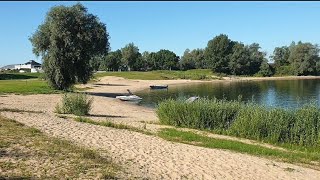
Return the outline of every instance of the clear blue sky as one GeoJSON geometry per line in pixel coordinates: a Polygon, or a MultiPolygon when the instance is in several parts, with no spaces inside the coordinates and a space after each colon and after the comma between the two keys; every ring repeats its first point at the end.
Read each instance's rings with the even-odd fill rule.
{"type": "MultiPolygon", "coordinates": [[[[98,16],[102,22],[106,23],[110,38],[111,49],[115,50],[122,47],[131,42],[139,46],[140,52],[147,51],[157,51],[161,49],[168,49],[181,56],[186,48],[192,49],[197,48],[204,48],[209,40],[221,33],[227,34],[231,39],[243,42],[247,44],[255,42],[259,43],[263,51],[265,51],[270,55],[275,47],[284,45],[288,45],[293,41],[306,41],[314,43],[320,43],[320,2],[81,2],[87,7],[89,12],[98,16]]],[[[76,2],[0,2],[0,21],[1,25],[0,32],[0,66],[9,64],[22,63],[30,59],[35,59],[40,62],[32,52],[32,46],[28,39],[37,28],[43,21],[47,11],[54,5],[71,5],[76,2]]]]}

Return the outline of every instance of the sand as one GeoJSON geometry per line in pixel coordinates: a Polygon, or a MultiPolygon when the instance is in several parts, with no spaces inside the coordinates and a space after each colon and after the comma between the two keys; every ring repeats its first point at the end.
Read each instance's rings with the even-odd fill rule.
{"type": "MultiPolygon", "coordinates": [[[[0,96],[0,108],[15,108],[29,110],[43,111],[43,113],[28,113],[2,112],[1,115],[14,119],[29,126],[37,128],[51,136],[63,138],[84,146],[94,149],[100,149],[107,150],[114,161],[124,167],[127,172],[124,179],[136,178],[139,179],[145,178],[154,179],[319,179],[320,175],[319,171],[299,166],[244,154],[224,150],[204,148],[178,143],[169,142],[158,137],[143,134],[127,130],[123,130],[99,126],[77,122],[70,119],[58,118],[53,111],[55,106],[61,99],[61,94],[53,94],[51,95],[6,95],[0,96]],[[294,170],[288,172],[288,167],[294,170]]],[[[162,81],[140,80],[128,80],[117,77],[105,77],[98,82],[84,86],[94,88],[88,90],[94,100],[91,118],[98,121],[109,120],[118,123],[124,123],[139,127],[143,125],[142,121],[158,122],[157,117],[153,109],[138,106],[120,101],[112,97],[119,94],[126,93],[126,88],[134,92],[146,88],[150,85],[155,84],[170,84],[197,83],[201,81],[181,80],[166,80],[162,81]]],[[[157,130],[160,125],[151,124],[147,124],[148,130],[157,130]]]]}

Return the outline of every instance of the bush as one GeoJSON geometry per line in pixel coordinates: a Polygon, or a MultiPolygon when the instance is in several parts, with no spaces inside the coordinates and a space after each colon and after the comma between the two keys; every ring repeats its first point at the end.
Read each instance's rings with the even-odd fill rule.
{"type": "Polygon", "coordinates": [[[61,105],[58,104],[56,107],[56,112],[60,114],[72,114],[80,116],[89,114],[90,109],[91,111],[91,107],[93,100],[94,99],[88,99],[88,96],[84,94],[80,93],[72,94],[71,93],[69,94],[65,93],[67,94],[64,94],[61,105]]]}
{"type": "Polygon", "coordinates": [[[238,101],[231,101],[212,99],[214,100],[201,99],[192,103],[187,103],[182,100],[166,100],[160,103],[157,110],[157,114],[161,123],[181,127],[187,127],[191,128],[213,130],[219,133],[274,143],[289,143],[304,146],[320,146],[320,108],[313,104],[306,105],[298,109],[293,110],[281,108],[267,107],[250,102],[251,103],[246,103],[238,101]]]}

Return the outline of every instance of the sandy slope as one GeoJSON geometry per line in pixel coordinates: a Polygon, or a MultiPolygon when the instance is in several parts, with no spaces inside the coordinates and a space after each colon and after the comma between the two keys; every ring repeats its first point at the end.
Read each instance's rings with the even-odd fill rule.
{"type": "MultiPolygon", "coordinates": [[[[319,171],[284,163],[277,162],[253,156],[223,150],[211,149],[176,143],[169,142],[157,137],[145,135],[140,133],[104,127],[81,123],[68,119],[59,118],[53,113],[55,105],[59,102],[61,95],[30,95],[26,96],[14,95],[0,96],[0,108],[6,107],[41,111],[45,112],[40,114],[32,113],[23,113],[1,112],[5,117],[12,118],[29,126],[33,126],[52,136],[61,137],[86,146],[97,149],[104,149],[109,151],[114,160],[124,166],[127,170],[131,178],[137,177],[139,179],[144,177],[152,179],[181,179],[185,178],[192,179],[319,179],[320,175],[319,171]],[[292,172],[285,170],[289,167],[295,170],[292,172]]],[[[93,94],[94,102],[91,114],[93,119],[98,120],[105,120],[106,118],[115,122],[123,122],[139,126],[141,121],[157,121],[157,117],[152,109],[137,106],[119,101],[111,97],[120,93],[126,93],[126,89],[130,89],[136,91],[147,87],[152,84],[168,84],[189,83],[189,80],[156,81],[126,80],[122,78],[112,77],[105,77],[98,83],[86,85],[95,88],[88,91],[93,94]]]]}

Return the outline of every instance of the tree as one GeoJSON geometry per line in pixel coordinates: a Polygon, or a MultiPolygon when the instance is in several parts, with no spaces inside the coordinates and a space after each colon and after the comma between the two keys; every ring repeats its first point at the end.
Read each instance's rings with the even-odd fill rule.
{"type": "Polygon", "coordinates": [[[181,56],[180,65],[181,69],[184,70],[195,69],[195,60],[192,56],[192,54],[191,54],[189,49],[186,49],[182,57],[181,56]]]}
{"type": "Polygon", "coordinates": [[[259,48],[259,44],[255,43],[246,46],[242,43],[236,42],[233,43],[235,44],[233,47],[232,51],[233,51],[230,57],[229,68],[231,74],[238,75],[252,75],[258,72],[260,68],[261,64],[265,58],[265,53],[259,51],[260,47],[259,48]]]}
{"type": "Polygon", "coordinates": [[[260,70],[258,73],[260,75],[265,77],[269,77],[273,75],[274,73],[271,66],[270,66],[266,60],[265,60],[261,63],[260,70]]]}
{"type": "Polygon", "coordinates": [[[90,65],[92,69],[92,70],[97,71],[103,66],[105,57],[107,55],[103,54],[99,54],[101,55],[97,55],[91,58],[90,61],[90,65]]]}
{"type": "Polygon", "coordinates": [[[195,59],[195,65],[197,69],[203,69],[208,68],[207,63],[206,65],[204,54],[204,50],[202,49],[194,49],[196,50],[192,50],[191,53],[192,55],[195,59]]]}
{"type": "Polygon", "coordinates": [[[202,69],[206,67],[205,62],[204,53],[203,49],[195,49],[191,51],[188,49],[186,49],[183,56],[181,58],[180,63],[181,69],[185,70],[192,69],[202,69]]]}
{"type": "Polygon", "coordinates": [[[206,59],[208,64],[214,72],[223,73],[229,73],[230,71],[228,66],[232,52],[232,49],[234,45],[234,42],[229,39],[227,35],[221,34],[220,35],[213,38],[212,40],[208,41],[207,47],[205,49],[205,57],[206,59]]]}
{"type": "Polygon", "coordinates": [[[118,50],[111,52],[105,57],[105,68],[104,68],[105,70],[118,71],[121,65],[121,63],[122,55],[121,50],[118,49],[118,50]]]}
{"type": "Polygon", "coordinates": [[[248,74],[251,75],[252,75],[258,72],[260,68],[261,64],[265,60],[266,53],[260,51],[260,47],[258,43],[253,43],[247,47],[250,55],[250,58],[248,68],[248,74]]]}
{"type": "Polygon", "coordinates": [[[231,74],[238,75],[248,75],[250,70],[249,71],[250,65],[250,53],[247,47],[245,47],[245,45],[241,43],[235,43],[235,44],[233,47],[233,52],[230,57],[230,61],[228,66],[228,70],[229,68],[231,74]]]}
{"type": "Polygon", "coordinates": [[[156,53],[155,59],[158,64],[157,66],[162,70],[176,70],[178,69],[179,57],[173,52],[168,50],[162,49],[156,53]]]}
{"type": "Polygon", "coordinates": [[[149,70],[157,70],[161,69],[160,64],[161,59],[160,58],[156,52],[152,52],[147,55],[147,56],[145,55],[147,59],[147,65],[149,70]]]}
{"type": "Polygon", "coordinates": [[[285,46],[281,46],[283,47],[276,47],[273,52],[273,55],[271,57],[275,64],[275,67],[277,67],[289,65],[289,61],[288,61],[290,53],[289,47],[285,46]]]}
{"type": "Polygon", "coordinates": [[[62,6],[58,6],[51,8],[46,17],[44,23],[39,26],[37,30],[30,39],[33,46],[33,52],[38,56],[42,56],[44,73],[49,83],[53,88],[61,90],[67,90],[69,87],[78,82],[85,83],[89,80],[92,75],[92,68],[90,65],[90,59],[94,56],[106,53],[109,48],[108,35],[105,24],[101,23],[97,17],[87,12],[87,9],[79,3],[70,7],[62,6]]]}
{"type": "Polygon", "coordinates": [[[294,46],[290,52],[289,61],[290,62],[293,69],[295,75],[314,75],[318,74],[317,70],[317,66],[319,63],[319,49],[317,45],[314,45],[310,43],[306,43],[298,42],[298,44],[294,46]]]}
{"type": "Polygon", "coordinates": [[[138,47],[133,44],[135,43],[129,43],[129,44],[125,46],[125,47],[121,49],[123,62],[126,69],[130,71],[132,70],[136,70],[138,69],[136,65],[136,64],[139,59],[141,55],[139,52],[139,51],[138,47]]]}

